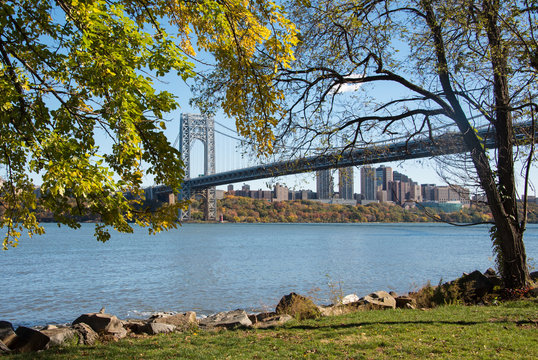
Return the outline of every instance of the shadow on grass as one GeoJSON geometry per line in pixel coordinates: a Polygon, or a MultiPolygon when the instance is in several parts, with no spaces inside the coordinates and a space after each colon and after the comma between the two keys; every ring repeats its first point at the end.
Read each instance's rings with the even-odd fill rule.
{"type": "Polygon", "coordinates": [[[380,321],[358,322],[343,324],[315,324],[311,325],[307,324],[303,324],[289,325],[289,329],[309,330],[322,329],[341,329],[372,325],[433,325],[437,324],[444,325],[470,326],[475,325],[497,323],[512,324],[516,324],[518,321],[511,321],[507,319],[499,319],[501,320],[487,321],[461,321],[431,320],[400,321],[380,321]]]}

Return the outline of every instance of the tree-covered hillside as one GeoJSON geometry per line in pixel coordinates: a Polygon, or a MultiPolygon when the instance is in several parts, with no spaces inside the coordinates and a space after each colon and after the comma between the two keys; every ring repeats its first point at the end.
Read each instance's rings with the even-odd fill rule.
{"type": "MultiPolygon", "coordinates": [[[[472,223],[493,221],[487,207],[464,209],[451,213],[439,212],[430,208],[424,209],[418,207],[413,209],[405,209],[399,206],[387,203],[374,203],[366,205],[351,205],[329,204],[306,200],[271,202],[243,197],[228,196],[218,202],[218,213],[222,215],[224,221],[233,222],[286,222],[327,223],[358,222],[431,222],[437,219],[441,221],[463,223],[472,223]]],[[[204,219],[199,200],[192,203],[192,220],[196,221],[204,219]]],[[[529,214],[529,222],[538,222],[538,206],[531,204],[529,214]]]]}

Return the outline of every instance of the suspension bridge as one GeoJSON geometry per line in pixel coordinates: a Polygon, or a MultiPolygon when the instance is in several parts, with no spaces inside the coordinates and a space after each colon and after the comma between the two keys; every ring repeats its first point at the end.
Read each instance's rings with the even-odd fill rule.
{"type": "MultiPolygon", "coordinates": [[[[205,199],[205,220],[216,220],[216,186],[235,183],[329,169],[365,165],[467,152],[461,132],[447,128],[443,133],[434,137],[428,136],[418,136],[411,139],[405,136],[367,144],[361,147],[341,148],[331,152],[262,164],[255,164],[256,158],[249,158],[245,151],[242,156],[237,156],[238,151],[244,151],[244,140],[237,137],[234,130],[216,121],[211,117],[192,114],[181,114],[180,134],[173,145],[179,147],[185,167],[185,180],[179,198],[190,198],[195,192],[202,193],[205,199]],[[193,144],[198,139],[204,146],[203,175],[191,178],[191,152],[193,144]],[[219,135],[218,152],[215,145],[215,134],[219,135]],[[221,127],[216,130],[215,125],[221,127]]],[[[495,148],[495,133],[489,126],[477,129],[478,136],[482,139],[484,148],[495,148]]],[[[523,123],[514,126],[517,141],[524,144],[529,141],[531,130],[531,123],[523,123]]],[[[171,189],[165,186],[153,186],[150,190],[152,196],[166,195],[173,196],[171,189]]],[[[189,212],[183,212],[180,217],[183,221],[188,218],[189,212]]]]}

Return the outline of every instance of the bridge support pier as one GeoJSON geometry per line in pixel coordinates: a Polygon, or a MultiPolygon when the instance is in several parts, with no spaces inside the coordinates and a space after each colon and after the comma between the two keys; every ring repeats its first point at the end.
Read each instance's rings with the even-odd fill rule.
{"type": "MultiPolygon", "coordinates": [[[[200,140],[204,145],[204,175],[210,175],[215,173],[215,149],[214,120],[212,117],[192,114],[182,114],[180,122],[180,150],[185,169],[185,178],[190,179],[190,152],[192,144],[194,140],[200,140]]],[[[217,218],[216,191],[216,187],[210,187],[204,191],[205,198],[204,215],[206,220],[211,220],[215,221],[217,218]]],[[[183,189],[182,194],[182,199],[189,199],[193,195],[190,189],[183,189]]],[[[190,218],[190,207],[188,212],[180,214],[180,220],[186,220],[190,218]]]]}

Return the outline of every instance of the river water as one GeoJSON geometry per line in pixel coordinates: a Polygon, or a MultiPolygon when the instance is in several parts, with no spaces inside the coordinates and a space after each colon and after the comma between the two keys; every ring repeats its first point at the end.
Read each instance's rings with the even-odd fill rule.
{"type": "MultiPolygon", "coordinates": [[[[45,223],[46,235],[22,240],[19,247],[0,253],[0,261],[3,278],[0,293],[0,319],[19,325],[39,325],[71,322],[82,313],[98,311],[104,305],[107,311],[121,318],[144,317],[155,311],[195,311],[200,315],[241,308],[250,311],[272,311],[281,297],[291,291],[311,296],[319,303],[328,303],[331,296],[341,288],[344,294],[355,293],[361,296],[376,290],[393,290],[401,293],[416,289],[427,281],[437,284],[441,279],[450,280],[476,269],[483,271],[494,264],[487,226],[463,227],[435,224],[186,224],[178,229],[153,236],[147,235],[147,229],[137,228],[133,234],[114,234],[107,243],[99,243],[93,237],[93,224],[83,224],[81,229],[74,230],[45,223]]],[[[527,254],[532,265],[538,258],[538,225],[530,225],[525,235],[527,254]]]]}

